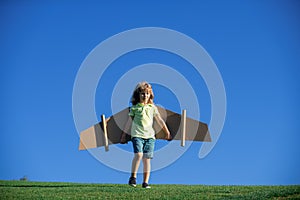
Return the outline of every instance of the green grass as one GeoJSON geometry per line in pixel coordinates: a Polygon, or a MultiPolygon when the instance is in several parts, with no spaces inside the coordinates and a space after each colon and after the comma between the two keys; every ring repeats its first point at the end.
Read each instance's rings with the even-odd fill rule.
{"type": "Polygon", "coordinates": [[[152,189],[143,189],[140,185],[134,188],[124,184],[89,184],[67,183],[43,182],[15,181],[0,181],[0,199],[300,199],[300,185],[282,186],[219,186],[197,185],[151,185],[152,189]]]}

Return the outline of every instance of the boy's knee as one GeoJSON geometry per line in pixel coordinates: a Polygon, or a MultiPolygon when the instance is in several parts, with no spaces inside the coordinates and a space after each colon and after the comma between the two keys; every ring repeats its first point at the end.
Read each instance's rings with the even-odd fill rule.
{"type": "Polygon", "coordinates": [[[141,160],[143,157],[143,153],[135,153],[135,158],[139,160],[141,160]]]}

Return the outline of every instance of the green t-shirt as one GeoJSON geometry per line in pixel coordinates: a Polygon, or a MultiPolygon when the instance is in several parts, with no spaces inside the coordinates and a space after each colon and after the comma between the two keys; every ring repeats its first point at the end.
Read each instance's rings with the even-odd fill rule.
{"type": "Polygon", "coordinates": [[[129,116],[133,117],[133,120],[131,130],[131,137],[138,137],[146,139],[153,138],[155,139],[155,132],[153,128],[153,120],[155,115],[159,114],[158,110],[156,106],[152,104],[147,104],[143,105],[142,103],[138,103],[130,108],[129,116]]]}

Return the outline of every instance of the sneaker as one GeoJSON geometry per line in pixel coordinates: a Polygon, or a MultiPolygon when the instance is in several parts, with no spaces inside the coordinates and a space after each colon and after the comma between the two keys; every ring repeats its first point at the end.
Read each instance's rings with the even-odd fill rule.
{"type": "Polygon", "coordinates": [[[150,189],[151,187],[147,184],[149,183],[143,183],[142,186],[143,188],[150,189]]]}
{"type": "Polygon", "coordinates": [[[136,187],[136,178],[134,177],[130,177],[128,184],[131,186],[136,187]]]}

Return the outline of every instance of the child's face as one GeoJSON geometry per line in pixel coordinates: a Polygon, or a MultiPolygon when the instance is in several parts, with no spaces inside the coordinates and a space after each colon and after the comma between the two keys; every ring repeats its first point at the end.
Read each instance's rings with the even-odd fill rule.
{"type": "Polygon", "coordinates": [[[150,98],[150,94],[149,90],[145,90],[145,91],[140,92],[140,102],[143,103],[148,103],[150,98]]]}

